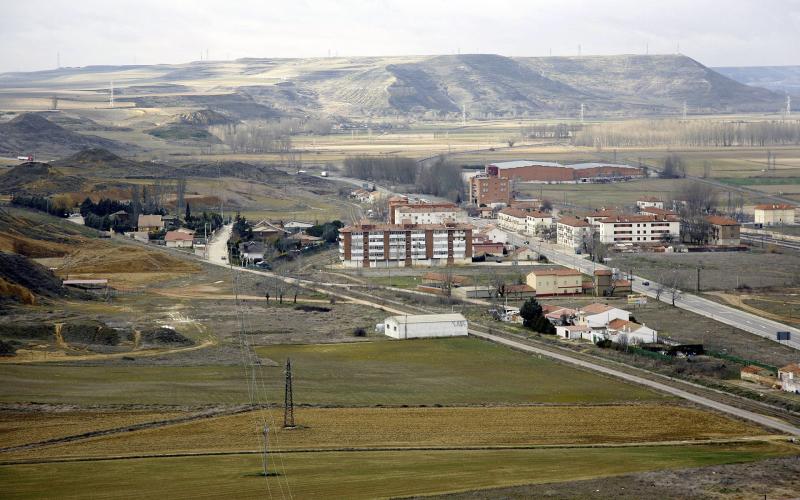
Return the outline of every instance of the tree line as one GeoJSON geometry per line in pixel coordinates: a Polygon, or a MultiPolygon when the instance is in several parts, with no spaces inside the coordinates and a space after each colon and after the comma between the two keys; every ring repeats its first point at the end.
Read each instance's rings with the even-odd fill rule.
{"type": "Polygon", "coordinates": [[[465,195],[461,169],[458,165],[451,163],[440,157],[430,166],[423,166],[413,159],[405,157],[377,157],[360,156],[346,158],[344,164],[344,171],[347,176],[372,181],[384,181],[396,184],[412,184],[422,193],[447,198],[457,203],[462,201],[465,195]]]}
{"type": "Polygon", "coordinates": [[[800,120],[743,121],[695,120],[688,121],[676,120],[636,120],[617,123],[606,123],[586,125],[572,134],[572,144],[579,146],[587,146],[601,148],[614,147],[666,146],[705,147],[730,147],[737,146],[760,147],[782,145],[800,145],[800,120]]]}

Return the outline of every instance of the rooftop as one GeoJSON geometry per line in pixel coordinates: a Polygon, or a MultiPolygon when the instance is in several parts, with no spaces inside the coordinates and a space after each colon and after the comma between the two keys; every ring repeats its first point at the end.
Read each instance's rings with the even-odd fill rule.
{"type": "Polygon", "coordinates": [[[678,218],[674,215],[619,215],[621,216],[610,217],[602,219],[598,222],[605,224],[614,223],[636,223],[659,222],[677,222],[678,218]]]}
{"type": "Polygon", "coordinates": [[[708,216],[704,218],[707,222],[713,225],[728,226],[739,226],[740,224],[739,222],[733,219],[727,217],[719,216],[708,216]]]}
{"type": "Polygon", "coordinates": [[[397,207],[396,211],[403,213],[414,213],[437,212],[451,212],[459,210],[454,204],[449,204],[441,203],[439,204],[421,204],[405,205],[397,207]]]}
{"type": "Polygon", "coordinates": [[[553,267],[555,268],[541,269],[537,269],[533,270],[530,274],[534,274],[536,276],[548,276],[552,275],[563,276],[580,276],[582,273],[579,271],[563,267],[553,267]]]}
{"type": "Polygon", "coordinates": [[[189,233],[182,231],[168,231],[165,235],[165,241],[193,241],[193,233],[189,233]]]}
{"type": "Polygon", "coordinates": [[[614,330],[621,330],[626,329],[630,331],[634,331],[643,326],[634,322],[621,319],[615,319],[608,323],[608,328],[614,330]]]}
{"type": "Polygon", "coordinates": [[[617,308],[610,306],[606,304],[597,303],[593,303],[585,306],[581,309],[584,313],[591,314],[600,314],[617,308]]]}
{"type": "Polygon", "coordinates": [[[451,313],[447,314],[439,314],[417,315],[405,315],[391,316],[386,320],[390,319],[394,320],[399,324],[416,324],[429,323],[452,322],[457,322],[461,321],[466,322],[466,318],[462,315],[457,313],[451,313]]]}
{"type": "Polygon", "coordinates": [[[563,164],[555,162],[528,160],[511,160],[513,161],[497,162],[489,165],[502,169],[518,168],[530,166],[540,166],[562,168],[567,168],[577,170],[605,167],[626,168],[637,170],[639,168],[627,165],[608,163],[591,162],[572,164],[563,164]]]}
{"type": "Polygon", "coordinates": [[[796,208],[795,206],[787,204],[763,204],[757,205],[755,207],[756,210],[792,210],[796,208]]]}
{"type": "Polygon", "coordinates": [[[563,217],[558,220],[558,224],[566,225],[573,227],[590,227],[589,223],[581,219],[576,218],[578,217],[566,216],[568,217],[563,217]]]}
{"type": "Polygon", "coordinates": [[[518,208],[514,208],[508,207],[510,208],[505,208],[499,211],[499,214],[501,214],[517,218],[524,218],[529,214],[526,211],[518,208]]]}
{"type": "Polygon", "coordinates": [[[646,207],[642,209],[641,208],[640,213],[644,214],[648,214],[662,216],[677,216],[678,214],[672,211],[655,207],[646,207]]]}
{"type": "Polygon", "coordinates": [[[376,224],[362,223],[344,227],[339,230],[340,233],[347,233],[355,231],[401,231],[424,230],[470,230],[474,227],[468,224],[447,222],[443,224],[390,224],[386,223],[376,224]]]}
{"type": "Polygon", "coordinates": [[[796,375],[800,375],[800,364],[794,363],[786,365],[780,368],[779,367],[779,372],[782,372],[786,373],[790,372],[796,374],[796,375]]]}

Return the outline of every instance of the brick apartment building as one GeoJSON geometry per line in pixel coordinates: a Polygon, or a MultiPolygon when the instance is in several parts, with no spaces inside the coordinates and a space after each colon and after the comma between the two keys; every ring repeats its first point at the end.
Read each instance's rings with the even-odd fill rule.
{"type": "Polygon", "coordinates": [[[448,222],[444,224],[358,224],[340,229],[339,250],[340,260],[345,267],[394,267],[431,266],[467,263],[472,261],[472,225],[448,222]]]}
{"type": "Polygon", "coordinates": [[[469,186],[469,199],[470,203],[478,205],[490,205],[496,203],[503,203],[507,205],[511,203],[511,182],[506,178],[501,178],[483,173],[475,176],[470,179],[469,186]]]}

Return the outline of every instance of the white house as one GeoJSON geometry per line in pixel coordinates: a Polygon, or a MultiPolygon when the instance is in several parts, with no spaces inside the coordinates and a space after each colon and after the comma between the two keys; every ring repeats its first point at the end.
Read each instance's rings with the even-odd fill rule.
{"type": "Polygon", "coordinates": [[[556,335],[567,340],[571,340],[588,339],[591,333],[591,329],[587,326],[575,325],[560,325],[556,327],[556,335]]]}
{"type": "Polygon", "coordinates": [[[165,243],[167,247],[174,248],[191,248],[193,243],[194,235],[194,231],[188,230],[177,230],[175,231],[168,231],[165,235],[165,243]]]}
{"type": "Polygon", "coordinates": [[[783,391],[792,392],[800,395],[800,365],[795,363],[784,366],[778,370],[778,379],[781,383],[781,387],[783,391]]]}
{"type": "Polygon", "coordinates": [[[594,303],[583,307],[578,311],[576,324],[585,325],[595,330],[600,329],[605,330],[610,322],[619,319],[629,322],[630,314],[628,311],[604,304],[594,303]]]}
{"type": "Polygon", "coordinates": [[[646,326],[621,319],[615,319],[608,323],[607,328],[608,338],[614,342],[620,343],[625,342],[632,344],[647,343],[654,343],[658,341],[657,331],[646,326]]]}
{"type": "Polygon", "coordinates": [[[425,338],[462,336],[468,336],[468,322],[462,314],[429,314],[427,315],[406,315],[392,316],[385,319],[384,324],[384,333],[388,336],[398,339],[425,338]]]}
{"type": "Polygon", "coordinates": [[[529,235],[535,235],[545,229],[549,228],[553,223],[553,218],[551,214],[540,212],[528,212],[526,215],[526,227],[525,232],[529,235]]]}

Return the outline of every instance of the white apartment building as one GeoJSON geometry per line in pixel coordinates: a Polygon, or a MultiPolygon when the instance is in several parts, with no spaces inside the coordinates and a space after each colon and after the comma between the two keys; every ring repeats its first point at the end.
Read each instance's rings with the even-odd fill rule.
{"type": "Polygon", "coordinates": [[[590,224],[584,220],[573,217],[563,217],[556,222],[557,244],[570,248],[574,251],[581,248],[585,240],[591,238],[592,234],[592,229],[590,224]]]}
{"type": "Polygon", "coordinates": [[[498,225],[501,229],[512,232],[522,233],[526,232],[527,224],[527,218],[528,212],[520,209],[512,208],[504,208],[498,212],[497,218],[498,220],[498,225]]]}
{"type": "Polygon", "coordinates": [[[398,223],[423,224],[443,224],[447,222],[466,222],[466,213],[454,206],[450,207],[438,205],[417,204],[401,206],[395,208],[395,221],[398,223]]]}
{"type": "Polygon", "coordinates": [[[551,214],[540,212],[528,212],[526,215],[526,224],[525,233],[529,235],[536,235],[542,230],[550,227],[553,222],[553,218],[551,214]]]}
{"type": "Polygon", "coordinates": [[[664,202],[654,197],[646,197],[641,199],[636,202],[638,209],[653,208],[664,209],[664,202]]]}
{"type": "Polygon", "coordinates": [[[344,227],[340,231],[339,249],[340,259],[344,267],[391,267],[429,266],[470,263],[472,256],[472,226],[454,223],[436,225],[394,224],[362,224],[344,227]]]}
{"type": "Polygon", "coordinates": [[[667,234],[677,241],[680,235],[680,220],[674,216],[638,215],[622,215],[597,221],[599,228],[599,238],[602,243],[614,244],[621,243],[646,243],[663,241],[667,234]]]}

